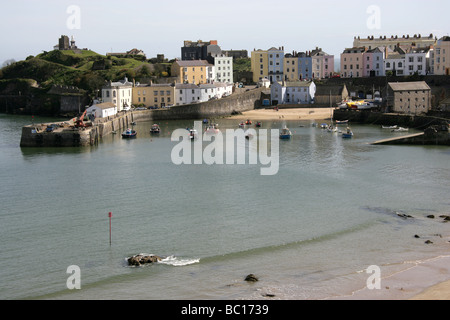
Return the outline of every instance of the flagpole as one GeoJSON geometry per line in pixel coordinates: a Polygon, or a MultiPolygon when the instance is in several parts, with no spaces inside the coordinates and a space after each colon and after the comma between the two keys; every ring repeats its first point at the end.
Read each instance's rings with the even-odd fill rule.
{"type": "Polygon", "coordinates": [[[112,229],[111,227],[112,213],[113,212],[109,212],[108,217],[109,217],[110,227],[110,247],[111,245],[111,241],[112,243],[111,238],[112,229]]]}

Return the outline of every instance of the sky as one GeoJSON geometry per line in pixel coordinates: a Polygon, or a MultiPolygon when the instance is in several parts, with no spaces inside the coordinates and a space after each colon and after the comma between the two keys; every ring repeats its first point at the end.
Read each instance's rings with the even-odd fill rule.
{"type": "Polygon", "coordinates": [[[148,59],[162,53],[169,59],[180,57],[184,40],[216,40],[223,50],[248,50],[249,55],[255,49],[267,50],[272,47],[284,47],[285,52],[314,50],[317,46],[338,59],[344,48],[352,47],[354,37],[405,35],[421,34],[427,36],[431,33],[439,38],[450,34],[450,20],[447,16],[450,11],[450,1],[446,0],[368,0],[316,0],[312,1],[284,0],[157,0],[89,0],[16,0],[2,2],[0,25],[0,67],[6,61],[12,59],[19,61],[30,55],[36,55],[44,51],[51,51],[61,35],[74,36],[78,48],[87,48],[101,54],[109,52],[123,52],[136,48],[143,50],[148,59]]]}

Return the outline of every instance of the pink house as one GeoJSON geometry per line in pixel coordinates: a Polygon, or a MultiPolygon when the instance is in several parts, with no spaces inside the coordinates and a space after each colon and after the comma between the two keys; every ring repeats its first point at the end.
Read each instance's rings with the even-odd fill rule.
{"type": "Polygon", "coordinates": [[[341,77],[346,78],[357,77],[361,77],[365,76],[364,73],[364,54],[367,48],[363,47],[358,48],[354,47],[355,48],[349,48],[345,49],[341,56],[341,77]]]}

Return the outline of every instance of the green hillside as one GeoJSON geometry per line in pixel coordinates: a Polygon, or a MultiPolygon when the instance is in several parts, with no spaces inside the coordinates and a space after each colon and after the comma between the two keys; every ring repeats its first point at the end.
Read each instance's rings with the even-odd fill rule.
{"type": "Polygon", "coordinates": [[[53,50],[55,51],[45,52],[36,56],[30,56],[26,60],[14,63],[0,70],[0,80],[25,79],[31,79],[37,81],[38,87],[48,90],[55,84],[60,85],[75,86],[92,93],[101,88],[105,81],[116,81],[125,77],[139,81],[154,76],[158,76],[155,66],[141,59],[127,58],[120,58],[101,55],[89,50],[83,50],[80,54],[70,50],[66,51],[53,50]]]}

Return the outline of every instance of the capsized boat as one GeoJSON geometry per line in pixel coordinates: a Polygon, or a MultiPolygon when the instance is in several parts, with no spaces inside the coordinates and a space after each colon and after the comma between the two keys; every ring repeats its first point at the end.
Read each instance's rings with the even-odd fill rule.
{"type": "Polygon", "coordinates": [[[122,133],[122,137],[125,138],[135,138],[137,136],[137,132],[136,131],[129,128],[127,129],[122,133]]]}

